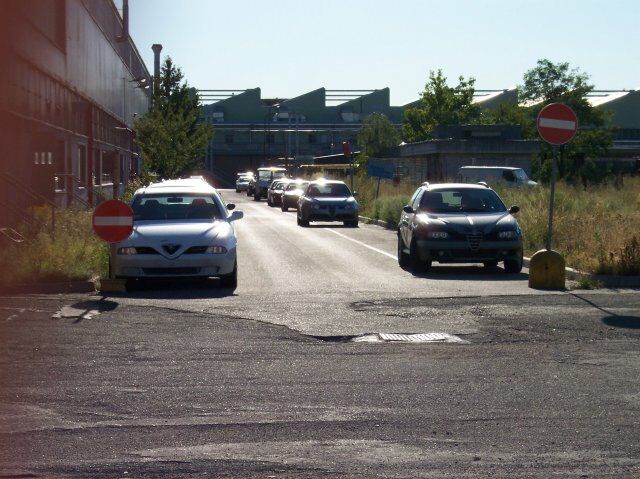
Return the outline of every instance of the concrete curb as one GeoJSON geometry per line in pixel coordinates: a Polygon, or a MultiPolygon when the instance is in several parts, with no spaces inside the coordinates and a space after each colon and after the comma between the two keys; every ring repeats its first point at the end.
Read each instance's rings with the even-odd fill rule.
{"type": "Polygon", "coordinates": [[[67,282],[49,282],[8,285],[0,285],[0,296],[19,294],[58,294],[81,293],[91,293],[96,291],[96,285],[91,281],[71,281],[67,282]]]}
{"type": "MultiPolygon", "coordinates": [[[[573,281],[578,281],[584,279],[588,279],[595,283],[608,288],[636,288],[640,287],[640,276],[624,276],[602,275],[593,275],[579,271],[573,268],[566,267],[565,272],[566,278],[573,281]]],[[[359,216],[360,221],[369,224],[373,224],[391,230],[395,229],[395,225],[389,224],[381,220],[377,220],[363,216],[359,216]]],[[[523,264],[528,269],[531,261],[529,257],[524,257],[523,264]]]]}

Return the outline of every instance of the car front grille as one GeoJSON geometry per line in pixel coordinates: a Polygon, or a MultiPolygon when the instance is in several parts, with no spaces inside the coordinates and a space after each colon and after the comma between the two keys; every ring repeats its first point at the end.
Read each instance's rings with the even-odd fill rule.
{"type": "Polygon", "coordinates": [[[159,254],[159,252],[153,248],[151,247],[135,247],[136,253],[139,254],[146,254],[155,255],[159,254]]]}
{"type": "Polygon", "coordinates": [[[201,268],[193,267],[178,267],[174,268],[143,268],[144,275],[151,275],[155,276],[166,275],[194,275],[200,272],[201,268]]]}
{"type": "Polygon", "coordinates": [[[207,251],[207,246],[194,246],[190,247],[185,253],[182,254],[203,254],[207,251]]]}
{"type": "Polygon", "coordinates": [[[477,251],[479,248],[482,241],[482,234],[467,234],[467,239],[469,246],[472,251],[477,251]]]}

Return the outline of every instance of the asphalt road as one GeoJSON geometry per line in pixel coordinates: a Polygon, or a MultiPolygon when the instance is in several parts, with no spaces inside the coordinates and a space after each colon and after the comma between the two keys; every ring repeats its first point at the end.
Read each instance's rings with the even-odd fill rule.
{"type": "Polygon", "coordinates": [[[394,233],[375,226],[299,228],[294,217],[231,192],[224,192],[246,215],[238,224],[240,284],[234,294],[217,288],[217,281],[145,284],[118,296],[63,295],[3,297],[0,306],[0,477],[258,477],[527,478],[640,478],[640,294],[636,291],[573,291],[551,294],[528,290],[526,275],[508,275],[475,267],[437,267],[429,274],[418,278],[396,266],[394,233]],[[465,342],[449,344],[366,343],[349,341],[355,335],[374,333],[455,333],[465,342]]]}

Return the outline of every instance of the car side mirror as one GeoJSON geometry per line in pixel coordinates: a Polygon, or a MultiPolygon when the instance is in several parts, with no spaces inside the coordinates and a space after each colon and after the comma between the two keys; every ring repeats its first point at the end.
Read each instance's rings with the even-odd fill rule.
{"type": "Polygon", "coordinates": [[[244,215],[242,211],[233,211],[233,213],[228,217],[228,221],[231,222],[242,219],[244,215]]]}
{"type": "Polygon", "coordinates": [[[519,206],[515,205],[514,205],[509,208],[509,213],[511,214],[515,214],[519,212],[520,210],[519,206]]]}
{"type": "Polygon", "coordinates": [[[356,191],[354,191],[352,195],[353,197],[357,197],[358,196],[358,192],[356,191]]]}
{"type": "Polygon", "coordinates": [[[235,209],[236,205],[232,203],[230,203],[226,205],[227,210],[231,211],[231,210],[235,209]]]}
{"type": "Polygon", "coordinates": [[[404,212],[409,214],[414,213],[414,212],[413,208],[409,205],[405,205],[403,208],[403,210],[404,212]]]}

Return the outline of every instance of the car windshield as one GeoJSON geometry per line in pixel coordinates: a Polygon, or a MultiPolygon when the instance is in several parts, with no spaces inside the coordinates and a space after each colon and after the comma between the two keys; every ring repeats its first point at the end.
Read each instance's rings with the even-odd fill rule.
{"type": "Polygon", "coordinates": [[[505,212],[506,208],[504,204],[494,191],[486,189],[452,189],[432,191],[425,192],[420,202],[419,211],[433,213],[486,213],[505,212]]]}
{"type": "Polygon", "coordinates": [[[134,221],[183,220],[210,220],[221,219],[222,215],[220,209],[212,196],[202,195],[178,194],[154,194],[152,195],[141,195],[136,197],[132,203],[132,207],[134,214],[134,221]]]}
{"type": "Polygon", "coordinates": [[[266,180],[282,178],[286,175],[286,171],[281,171],[263,170],[259,170],[258,172],[258,176],[259,180],[266,180]]]}
{"type": "Polygon", "coordinates": [[[513,173],[514,173],[515,177],[519,179],[524,181],[528,180],[528,177],[524,170],[520,169],[516,169],[513,173]]]}
{"type": "Polygon", "coordinates": [[[287,185],[286,190],[286,191],[290,191],[302,189],[307,186],[308,183],[291,183],[287,185]]]}
{"type": "Polygon", "coordinates": [[[351,193],[349,189],[346,184],[340,183],[329,183],[327,184],[314,184],[309,187],[307,194],[307,196],[314,197],[350,197],[351,193]]]}

